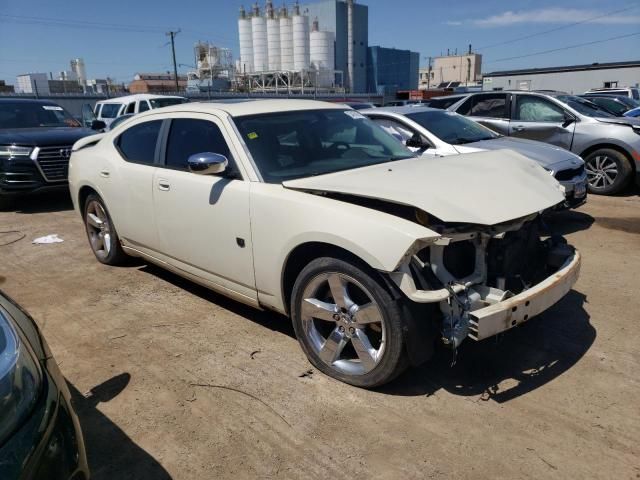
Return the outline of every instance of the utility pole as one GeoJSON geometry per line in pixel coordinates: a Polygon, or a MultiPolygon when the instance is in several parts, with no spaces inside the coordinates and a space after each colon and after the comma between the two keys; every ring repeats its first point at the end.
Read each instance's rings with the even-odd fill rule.
{"type": "Polygon", "coordinates": [[[170,36],[171,45],[174,71],[174,75],[176,92],[179,92],[179,84],[178,79],[176,59],[175,52],[175,44],[174,39],[177,34],[180,33],[181,29],[176,30],[178,31],[171,31],[166,33],[166,35],[170,36]]]}

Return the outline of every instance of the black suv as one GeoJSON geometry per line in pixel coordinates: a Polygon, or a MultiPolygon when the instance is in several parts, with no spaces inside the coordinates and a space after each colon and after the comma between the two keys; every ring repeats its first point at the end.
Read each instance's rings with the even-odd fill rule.
{"type": "Polygon", "coordinates": [[[10,98],[0,100],[0,202],[9,195],[24,194],[47,189],[66,188],[68,165],[72,145],[80,138],[93,134],[105,127],[103,122],[94,121],[90,129],[84,127],[59,105],[49,101],[10,98]]]}

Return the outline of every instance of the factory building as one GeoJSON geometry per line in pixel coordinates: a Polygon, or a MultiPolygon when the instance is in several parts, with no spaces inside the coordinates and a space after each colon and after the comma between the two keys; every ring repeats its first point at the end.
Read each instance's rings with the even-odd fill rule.
{"type": "Polygon", "coordinates": [[[624,61],[626,62],[596,63],[581,65],[551,67],[491,72],[483,75],[483,90],[557,90],[579,95],[592,88],[609,88],[639,86],[640,80],[640,61],[624,61]]]}
{"type": "Polygon", "coordinates": [[[419,69],[419,85],[421,89],[467,86],[474,85],[481,80],[482,76],[481,72],[482,68],[482,55],[471,52],[471,45],[469,45],[469,52],[465,54],[459,55],[457,53],[444,55],[445,56],[434,57],[429,67],[419,69]]]}
{"type": "Polygon", "coordinates": [[[29,74],[18,75],[16,78],[16,83],[15,88],[17,93],[37,94],[46,95],[50,93],[49,86],[49,79],[47,73],[27,73],[29,74]]]}
{"type": "Polygon", "coordinates": [[[390,95],[399,90],[416,90],[418,85],[419,53],[406,50],[401,50],[376,46],[368,47],[367,67],[367,92],[385,95],[390,95]]]}

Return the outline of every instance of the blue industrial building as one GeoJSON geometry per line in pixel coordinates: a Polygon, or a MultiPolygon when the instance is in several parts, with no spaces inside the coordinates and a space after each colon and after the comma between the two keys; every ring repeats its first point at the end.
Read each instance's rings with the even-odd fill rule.
{"type": "Polygon", "coordinates": [[[367,92],[387,95],[392,94],[399,90],[414,90],[418,88],[419,70],[419,53],[406,50],[402,50],[377,46],[368,47],[367,58],[367,92]]]}

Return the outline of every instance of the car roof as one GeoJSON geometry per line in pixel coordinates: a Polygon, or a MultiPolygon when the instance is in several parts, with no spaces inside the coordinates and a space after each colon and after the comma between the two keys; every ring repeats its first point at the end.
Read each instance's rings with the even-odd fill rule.
{"type": "Polygon", "coordinates": [[[250,115],[293,111],[325,109],[345,110],[346,106],[339,104],[320,101],[300,99],[258,99],[241,102],[228,103],[218,102],[195,102],[187,103],[165,107],[159,110],[150,110],[137,116],[147,116],[160,113],[186,112],[195,113],[216,113],[222,111],[233,117],[250,115]]]}
{"type": "Polygon", "coordinates": [[[429,107],[427,106],[412,106],[408,105],[406,106],[402,106],[382,107],[363,110],[360,110],[361,113],[370,113],[372,114],[388,112],[403,115],[411,113],[421,112],[428,111],[432,111],[443,112],[443,110],[429,107]]]}
{"type": "Polygon", "coordinates": [[[185,97],[178,96],[172,95],[165,95],[143,94],[135,94],[124,96],[111,98],[104,100],[99,101],[96,103],[125,103],[140,100],[152,99],[165,98],[175,98],[184,99],[185,97]]]}

